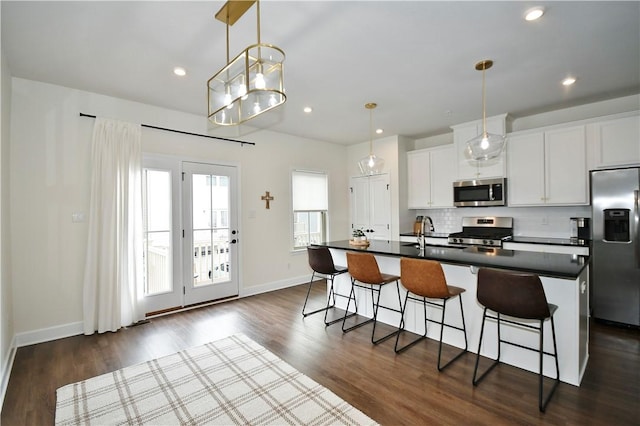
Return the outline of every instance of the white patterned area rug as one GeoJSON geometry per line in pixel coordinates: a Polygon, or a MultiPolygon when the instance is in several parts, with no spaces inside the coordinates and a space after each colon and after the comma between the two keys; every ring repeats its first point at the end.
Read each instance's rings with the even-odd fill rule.
{"type": "Polygon", "coordinates": [[[59,388],[57,394],[55,425],[100,425],[131,424],[162,425],[241,424],[358,425],[376,423],[327,389],[307,377],[244,335],[239,334],[220,340],[59,388]]]}

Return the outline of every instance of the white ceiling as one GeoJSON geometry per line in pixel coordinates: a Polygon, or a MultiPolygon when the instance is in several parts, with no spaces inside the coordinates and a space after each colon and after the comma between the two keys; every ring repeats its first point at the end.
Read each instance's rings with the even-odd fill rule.
{"type": "MultiPolygon", "coordinates": [[[[374,126],[384,128],[386,136],[398,134],[416,138],[445,133],[450,125],[481,118],[481,73],[473,68],[480,59],[494,59],[494,66],[486,72],[487,116],[508,112],[515,118],[531,114],[640,92],[640,2],[536,2],[328,1],[261,1],[262,41],[279,46],[286,52],[285,75],[287,102],[267,119],[251,123],[284,133],[343,144],[360,143],[369,139],[369,114],[363,104],[376,101],[379,106],[373,113],[374,126]],[[544,5],[547,13],[537,22],[524,22],[523,12],[536,5],[544,5]],[[559,82],[570,74],[578,79],[574,86],[566,89],[559,82]],[[315,109],[309,116],[301,111],[307,104],[315,109]]],[[[3,51],[13,76],[61,85],[206,116],[206,81],[226,63],[225,25],[213,18],[223,1],[136,2],[1,1],[3,51]],[[187,68],[187,77],[177,78],[172,72],[175,65],[187,68]]],[[[230,29],[232,57],[256,39],[255,6],[230,29]]]]}

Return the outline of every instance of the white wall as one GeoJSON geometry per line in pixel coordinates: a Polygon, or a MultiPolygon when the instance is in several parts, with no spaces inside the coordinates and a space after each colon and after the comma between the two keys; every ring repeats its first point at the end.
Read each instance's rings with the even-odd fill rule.
{"type": "MultiPolygon", "coordinates": [[[[13,299],[15,330],[17,334],[82,321],[82,280],[84,268],[87,223],[71,223],[72,212],[87,212],[89,201],[89,156],[93,119],[79,117],[79,112],[123,120],[201,133],[207,130],[207,118],[58,86],[13,78],[11,142],[11,200],[13,299]]],[[[349,236],[346,150],[344,146],[263,131],[245,135],[244,140],[256,142],[256,146],[242,146],[232,143],[143,128],[142,147],[144,152],[174,155],[210,162],[221,161],[239,163],[241,175],[241,296],[302,282],[308,278],[307,252],[295,253],[290,252],[290,174],[292,169],[301,168],[328,171],[330,182],[330,239],[345,239],[349,236]],[[267,211],[260,198],[268,189],[275,198],[267,211]],[[255,211],[255,218],[249,218],[249,211],[255,211]]]]}
{"type": "Polygon", "coordinates": [[[11,96],[11,75],[2,49],[0,49],[0,153],[0,376],[0,401],[3,401],[9,375],[9,371],[12,355],[12,343],[14,334],[10,258],[10,221],[9,208],[10,204],[9,193],[9,168],[10,120],[11,112],[10,108],[11,96]]]}

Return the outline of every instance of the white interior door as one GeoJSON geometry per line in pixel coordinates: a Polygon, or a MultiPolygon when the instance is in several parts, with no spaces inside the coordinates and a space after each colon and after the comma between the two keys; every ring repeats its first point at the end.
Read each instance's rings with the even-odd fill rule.
{"type": "Polygon", "coordinates": [[[355,177],[351,179],[350,193],[351,209],[351,222],[352,230],[359,229],[363,230],[366,233],[369,228],[369,210],[369,188],[368,177],[355,177]]]}
{"type": "Polygon", "coordinates": [[[238,271],[237,168],[232,166],[187,162],[182,162],[183,222],[183,265],[184,305],[189,305],[238,295],[238,271]]]}

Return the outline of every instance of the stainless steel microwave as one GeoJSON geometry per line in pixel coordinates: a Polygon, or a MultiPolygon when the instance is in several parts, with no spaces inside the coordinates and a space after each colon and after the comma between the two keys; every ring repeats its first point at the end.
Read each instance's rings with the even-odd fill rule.
{"type": "Polygon", "coordinates": [[[506,178],[493,178],[491,179],[481,179],[461,181],[457,181],[453,182],[454,206],[459,207],[501,206],[506,206],[506,178]]]}

